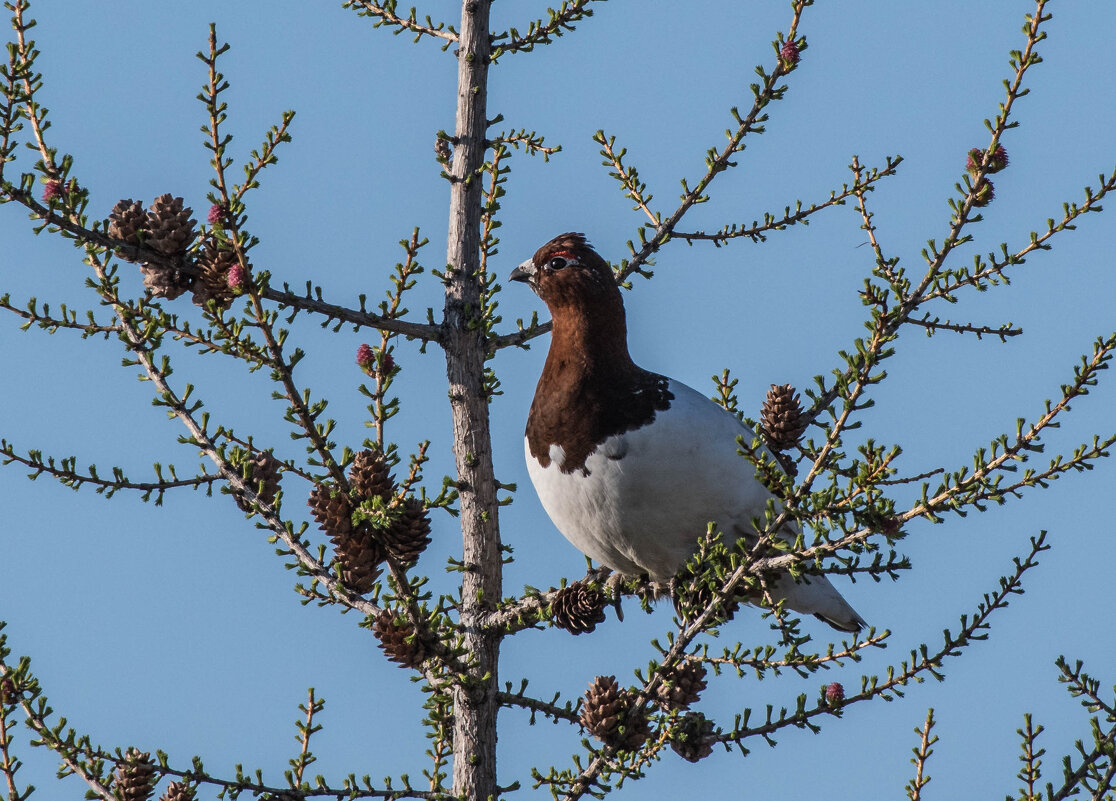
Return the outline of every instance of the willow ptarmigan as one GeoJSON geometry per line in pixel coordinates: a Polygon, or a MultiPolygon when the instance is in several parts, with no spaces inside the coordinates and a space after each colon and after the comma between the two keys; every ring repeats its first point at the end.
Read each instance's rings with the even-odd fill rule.
{"type": "MultiPolygon", "coordinates": [[[[545,510],[562,534],[586,556],[625,575],[649,575],[654,581],[669,582],[696,549],[711,520],[729,539],[755,536],[752,518],[761,518],[771,494],[755,478],[753,465],[738,454],[737,436],[750,434],[734,416],[689,386],[638,367],[628,353],[624,305],[611,268],[578,233],[565,233],[550,241],[511,273],[510,279],[527,282],[548,307],[553,323],[550,347],[528,417],[525,446],[528,471],[545,510]]],[[[813,614],[841,631],[855,632],[867,624],[822,574],[803,577],[797,583],[786,573],[770,583],[773,596],[795,612],[813,614]]]]}

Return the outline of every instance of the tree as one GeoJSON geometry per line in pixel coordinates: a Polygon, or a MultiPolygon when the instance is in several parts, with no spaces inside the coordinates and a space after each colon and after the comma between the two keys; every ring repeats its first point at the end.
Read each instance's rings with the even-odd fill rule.
{"type": "MultiPolygon", "coordinates": [[[[266,209],[261,181],[290,137],[294,115],[283,114],[235,179],[224,104],[227,55],[214,29],[202,53],[206,136],[215,177],[207,226],[196,236],[175,196],[122,205],[87,178],[81,161],[56,151],[45,107],[52,85],[41,83],[30,37],[30,13],[24,2],[12,4],[14,42],[5,74],[3,197],[30,211],[34,227],[73,240],[86,258],[91,316],[57,305],[71,290],[59,288],[50,303],[5,298],[1,305],[32,332],[78,333],[92,344],[124,345],[127,364],[207,464],[196,476],[157,466],[154,478],[134,479],[115,469],[110,479],[91,466],[92,457],[53,458],[35,446],[4,442],[5,457],[33,473],[116,496],[139,494],[159,503],[188,487],[206,490],[207,507],[230,519],[230,493],[296,572],[303,600],[327,607],[305,615],[328,616],[331,608],[357,611],[388,656],[422,677],[430,739],[429,781],[405,783],[402,770],[375,768],[395,777],[392,784],[334,779],[367,768],[346,765],[318,787],[308,774],[322,701],[312,690],[300,723],[300,753],[292,760],[290,795],[495,795],[498,787],[531,776],[520,763],[496,771],[496,722],[503,707],[504,740],[529,715],[553,718],[566,730],[561,742],[576,748],[584,709],[574,707],[585,684],[563,698],[514,683],[518,675],[499,670],[501,645],[507,650],[539,627],[591,628],[608,589],[592,574],[569,588],[521,591],[502,579],[504,505],[515,495],[493,465],[495,427],[489,417],[502,386],[494,369],[547,330],[535,320],[516,328],[500,320],[496,304],[526,309],[499,289],[499,279],[518,258],[504,259],[497,234],[510,161],[516,151],[546,158],[556,151],[540,136],[487,106],[489,75],[528,59],[577,25],[579,35],[591,29],[589,2],[571,2],[533,25],[489,25],[489,3],[464,3],[457,27],[399,14],[393,4],[349,3],[350,11],[458,55],[456,123],[432,139],[451,196],[444,269],[419,272],[428,250],[419,230],[404,238],[387,300],[372,306],[336,301],[332,287],[294,290],[268,272],[267,240],[256,228],[256,208],[266,209]],[[439,395],[407,375],[442,350],[449,383],[452,441],[437,455],[424,443],[408,459],[394,391],[439,395]],[[357,351],[373,435],[362,445],[343,415],[328,423],[322,398],[354,393],[347,376],[339,391],[306,394],[357,351]],[[311,320],[337,335],[355,325],[367,347],[315,367],[293,343],[324,352],[311,320]],[[432,549],[411,565],[425,535],[424,519],[443,510],[454,512],[461,543],[448,581],[437,576],[438,547],[450,554],[447,520],[435,517],[432,549]],[[259,385],[269,379],[284,410],[285,431],[260,420],[259,385]],[[243,380],[220,361],[253,369],[237,393],[221,383],[243,380]],[[439,309],[425,319],[403,307],[429,301],[439,309]],[[307,524],[304,496],[325,530],[307,524]],[[430,289],[445,289],[440,303],[430,299],[430,289]]],[[[633,239],[617,280],[648,276],[653,258],[663,266],[710,258],[708,244],[734,245],[736,240],[773,241],[799,222],[828,220],[837,205],[849,207],[867,245],[847,260],[862,265],[859,285],[869,333],[856,347],[823,342],[815,363],[794,372],[824,374],[808,396],[805,413],[816,426],[787,454],[798,465],[794,482],[753,451],[758,468],[785,498],[796,519],[818,525],[818,537],[793,553],[720,554],[715,543],[698,566],[694,582],[716,590],[690,602],[688,621],[660,605],[645,622],[628,601],[628,620],[608,624],[631,648],[644,647],[647,625],[659,633],[660,649],[589,664],[594,676],[616,673],[620,686],[597,680],[580,762],[552,759],[534,779],[559,796],[599,791],[673,757],[667,749],[700,759],[710,736],[745,751],[757,741],[859,710],[866,702],[899,694],[907,682],[946,671],[949,659],[981,636],[1048,542],[1034,529],[1031,548],[946,640],[915,649],[909,659],[870,661],[889,637],[881,630],[828,648],[804,637],[829,638],[810,626],[774,614],[768,632],[758,610],[743,610],[718,630],[727,641],[759,626],[771,639],[759,648],[731,647],[724,653],[711,631],[729,593],[769,568],[810,569],[815,555],[830,572],[878,577],[904,571],[906,560],[892,548],[905,535],[930,536],[920,524],[1026,494],[1064,473],[1087,468],[1111,446],[1111,437],[1086,442],[1048,467],[1046,456],[1032,462],[1035,473],[1010,472],[1094,385],[1116,341],[1102,335],[1047,409],[1034,399],[1026,421],[978,453],[974,465],[943,457],[944,468],[880,443],[900,438],[877,421],[868,403],[884,396],[888,369],[916,346],[895,337],[912,329],[938,334],[925,353],[958,367],[947,331],[1011,341],[1018,328],[939,319],[941,302],[965,302],[972,289],[992,289],[1080,225],[1083,229],[1116,178],[1105,174],[1063,211],[1048,208],[1002,222],[1008,246],[972,266],[969,240],[1004,200],[989,189],[1001,145],[1019,162],[1010,131],[1045,44],[1048,3],[1038,2],[1016,46],[999,113],[988,136],[959,151],[953,168],[958,186],[926,252],[925,267],[877,234],[876,186],[900,171],[898,159],[853,160],[851,178],[815,203],[775,211],[753,223],[719,228],[732,208],[718,205],[780,101],[811,74],[805,38],[815,9],[797,1],[764,62],[753,92],[727,117],[728,143],[710,150],[679,203],[655,200],[623,148],[623,137],[594,137],[608,169],[641,216],[636,231],[607,244],[614,258],[621,239],[633,239]],[[734,700],[729,713],[700,704],[701,714],[678,710],[714,671],[785,675],[780,681],[747,688],[761,699],[734,700]],[[816,671],[843,664],[841,693],[816,671]],[[861,687],[849,664],[861,656],[872,666],[861,687]],[[1055,215],[1028,240],[1027,220],[1055,215]],[[622,731],[610,723],[610,709],[625,717],[622,731]]],[[[123,744],[97,745],[74,734],[40,707],[42,688],[29,665],[4,654],[4,754],[25,753],[12,722],[24,716],[40,738],[101,796],[144,797],[155,780],[279,796],[286,782],[190,763],[181,752],[151,768],[123,744]]],[[[1071,763],[1065,789],[1111,785],[1112,700],[1070,659],[1062,677],[1099,718],[1094,741],[1071,763]]],[[[713,390],[728,407],[759,419],[759,406],[735,398],[734,376],[725,372],[713,390]]],[[[540,573],[530,539],[515,552],[513,568],[528,581],[540,573]]],[[[1036,726],[1024,728],[1026,783],[1037,782],[1036,726]]],[[[930,744],[932,717],[925,717],[912,794],[917,796],[930,744]]],[[[381,290],[381,270],[344,288],[351,293],[381,290]]],[[[934,425],[935,437],[951,437],[965,427],[952,416],[934,425]]],[[[122,621],[114,633],[116,648],[149,632],[129,629],[122,621]]],[[[939,630],[953,618],[930,605],[925,613],[939,630]]],[[[9,797],[24,797],[8,755],[9,797]]],[[[544,632],[554,645],[574,649],[563,631],[544,632]]],[[[747,378],[751,391],[784,376],[747,378]]],[[[300,288],[308,276],[292,270],[287,283],[300,288]]],[[[1003,392],[979,407],[1000,411],[1003,392]]],[[[764,301],[794,311],[794,299],[764,301]]],[[[740,303],[742,313],[754,315],[754,299],[740,303]]],[[[540,240],[570,225],[537,232],[540,240]]],[[[115,436],[110,452],[126,450],[115,436]]]]}

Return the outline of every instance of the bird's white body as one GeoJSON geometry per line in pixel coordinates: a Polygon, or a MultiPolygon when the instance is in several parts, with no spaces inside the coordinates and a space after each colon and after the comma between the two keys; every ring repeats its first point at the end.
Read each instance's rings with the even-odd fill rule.
{"type": "Polygon", "coordinates": [[[528,471],[546,512],[571,543],[596,561],[630,575],[648,574],[655,580],[666,581],[675,576],[711,520],[727,535],[752,529],[750,518],[761,515],[770,494],[754,479],[754,467],[738,453],[736,438],[746,431],[735,417],[686,385],[670,379],[668,387],[674,398],[669,409],[657,412],[653,421],[644,427],[610,437],[587,458],[584,471],[562,472],[563,454],[560,446],[552,446],[550,464],[545,468],[527,452],[528,471]]]}
{"type": "MultiPolygon", "coordinates": [[[[658,412],[648,425],[607,438],[585,461],[585,470],[561,471],[564,455],[560,446],[551,446],[549,466],[543,467],[527,447],[526,460],[529,474],[543,506],[561,533],[582,552],[602,564],[629,575],[648,574],[657,581],[670,581],[696,549],[698,541],[713,521],[729,543],[740,537],[755,537],[753,519],[762,517],[771,495],[755,478],[753,465],[739,453],[737,438],[748,433],[737,418],[697,391],[677,381],[669,379],[668,388],[673,397],[669,408],[658,412]]],[[[795,611],[819,615],[843,628],[853,628],[864,623],[824,576],[813,576],[796,583],[786,574],[774,582],[773,593],[795,611]]]]}

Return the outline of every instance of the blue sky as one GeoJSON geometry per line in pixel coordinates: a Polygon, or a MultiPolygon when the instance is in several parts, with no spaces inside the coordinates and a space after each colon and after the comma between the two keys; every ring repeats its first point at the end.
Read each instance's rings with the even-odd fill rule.
{"type": "MultiPolygon", "coordinates": [[[[355,616],[300,605],[291,574],[228,498],[181,492],[157,508],[125,493],[107,501],[87,490],[77,493],[11,465],[0,471],[0,614],[14,652],[29,654],[54,708],[103,745],[167,750],[179,766],[198,753],[214,773],[259,766],[276,783],[296,750],[294,719],[310,685],[327,701],[312,768],[334,780],[348,773],[420,777],[426,766],[418,691],[404,671],[385,663],[355,616]]],[[[392,36],[334,3],[117,3],[111,16],[95,5],[42,3],[33,8],[54,146],[71,153],[95,214],[106,215],[118,198],[181,194],[202,218],[210,174],[199,130],[207,23],[234,47],[224,59],[234,157],[243,160],[285,108],[297,110],[292,141],[249,199],[249,229],[261,239],[252,262],[297,287],[312,279],[336,303],[381,298],[401,240],[421,226],[428,269],[444,261],[448,191],[431,154],[435,131],[453,128],[455,60],[432,42],[392,36]]],[[[727,725],[743,706],[792,705],[796,694],[882,672],[972,609],[1042,528],[1052,543],[1021,597],[993,619],[992,637],[946,665],[947,682],[911,687],[904,701],[856,706],[817,735],[788,730],[775,750],[757,746],[747,759],[719,752],[696,768],[670,756],[616,798],[671,798],[697,782],[704,792],[743,798],[898,796],[912,772],[913,728],[935,707],[939,741],[925,798],[1011,793],[1018,785],[1015,730],[1028,710],[1044,725],[1050,779],[1075,738],[1088,736],[1086,715],[1055,681],[1054,658],[1082,659],[1105,687],[1116,682],[1116,638],[1109,610],[1116,541],[1109,513],[1116,467],[1110,462],[986,514],[913,525],[902,549],[915,565],[898,583],[859,582],[845,593],[871,624],[894,631],[889,649],[807,680],[717,679],[698,707],[727,725]]],[[[988,143],[982,119],[994,117],[1029,2],[912,4],[819,1],[800,27],[810,44],[771,120],[684,227],[711,228],[823,199],[848,180],[852,154],[871,166],[902,153],[904,165],[872,195],[883,248],[916,271],[926,239],[945,236],[950,192],[963,175],[966,150],[988,143]]],[[[679,178],[700,176],[705,149],[722,143],[731,105],[748,106],[754,64],[771,62],[770,40],[791,21],[787,2],[610,3],[553,46],[503,59],[491,74],[489,112],[564,147],[550,162],[514,155],[496,267],[504,274],[557,232],[583,230],[606,257],[618,261],[642,220],[601,165],[593,131],[615,135],[665,211],[674,208],[679,178]]],[[[741,404],[755,414],[770,383],[810,384],[862,330],[858,291],[873,262],[857,213],[849,206],[820,213],[810,225],[721,249],[673,243],[657,257],[656,275],[626,295],[634,359],[710,393],[710,376],[729,366],[740,380],[741,404]]],[[[1012,273],[1012,286],[965,295],[941,317],[1023,327],[1025,335],[1006,342],[904,332],[864,429],[878,440],[903,444],[903,473],[970,464],[974,450],[1038,414],[1094,340],[1116,326],[1115,225],[1109,214],[1093,215],[1012,273]]],[[[1113,166],[1116,6],[1055,1],[1047,40],[1004,144],[1011,158],[967,256],[1022,244],[1113,166]]],[[[188,473],[199,457],[175,440],[184,431],[155,407],[116,343],[20,329],[13,315],[0,318],[0,433],[18,446],[147,477],[155,460],[188,473]]],[[[522,427],[547,345],[503,353],[496,363],[505,391],[492,404],[497,478],[520,487],[500,526],[517,559],[505,572],[507,593],[582,575],[583,559],[551,526],[533,494],[522,462],[522,427]]],[[[647,642],[670,626],[668,608],[643,617],[631,603],[626,623],[609,619],[593,637],[530,631],[506,643],[502,679],[574,700],[598,673],[626,678],[655,655],[647,642]]],[[[79,255],[68,243],[35,236],[20,208],[0,208],[2,292],[85,309],[90,300],[79,255]]],[[[297,458],[266,378],[192,353],[176,355],[176,379],[193,383],[215,417],[297,458]]],[[[452,467],[442,354],[399,342],[401,412],[388,431],[404,451],[431,439],[430,490],[452,467]]],[[[301,318],[293,335],[309,354],[297,377],[331,402],[339,442],[356,447],[367,432],[354,351],[372,332],[328,334],[301,318]]],[[[532,798],[528,765],[567,764],[577,736],[514,711],[503,712],[501,784],[521,780],[532,798]]],[[[1116,426],[1116,389],[1110,380],[1081,401],[1046,446],[1051,457],[1116,426]]],[[[434,517],[435,542],[422,561],[438,588],[451,586],[441,567],[456,551],[454,520],[434,517]]],[[[500,297],[505,330],[543,307],[518,284],[500,297]]],[[[522,0],[495,4],[495,25],[525,27],[546,5],[522,0]]],[[[740,613],[721,639],[756,644],[768,634],[758,614],[740,613]]],[[[36,748],[21,776],[52,797],[54,760],[36,748]]],[[[428,276],[407,302],[417,318],[441,306],[438,281],[428,276]]],[[[420,11],[454,22],[456,3],[441,0],[420,11]]],[[[140,293],[139,276],[123,264],[125,289],[140,293]]],[[[291,488],[286,513],[301,515],[300,489],[291,488]]],[[[200,319],[183,298],[174,310],[200,319]]]]}

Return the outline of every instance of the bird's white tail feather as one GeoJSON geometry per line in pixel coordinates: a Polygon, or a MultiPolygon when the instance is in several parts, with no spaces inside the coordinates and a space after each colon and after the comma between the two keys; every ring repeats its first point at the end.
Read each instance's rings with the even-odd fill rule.
{"type": "Polygon", "coordinates": [[[825,576],[802,577],[798,583],[788,574],[782,574],[773,584],[772,591],[776,599],[785,601],[785,607],[800,613],[813,615],[842,631],[854,633],[867,626],[866,622],[847,602],[825,576]]]}

